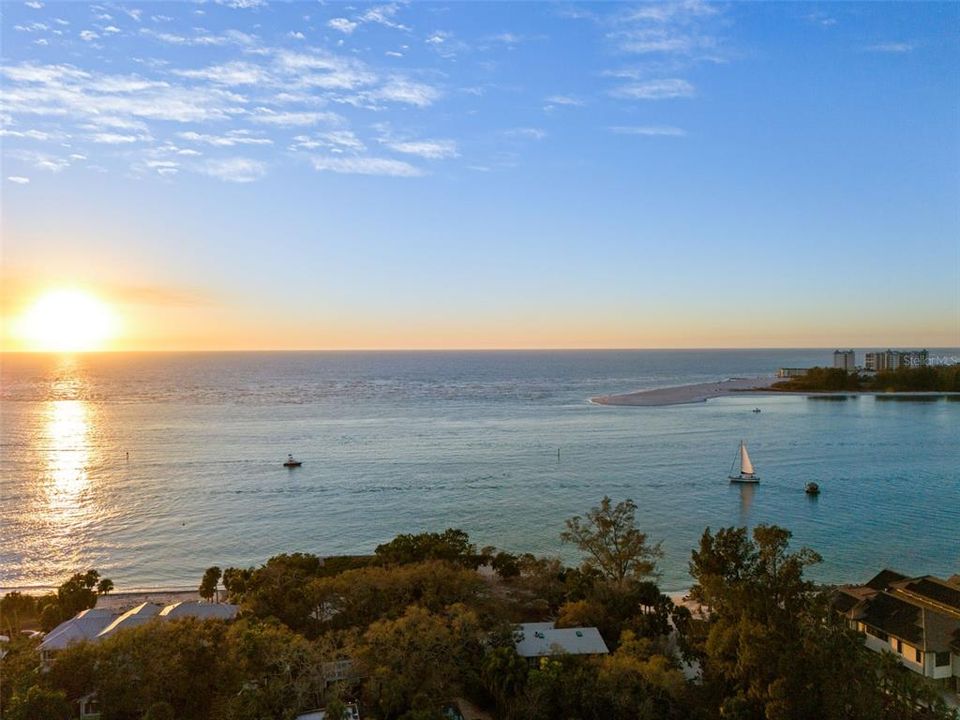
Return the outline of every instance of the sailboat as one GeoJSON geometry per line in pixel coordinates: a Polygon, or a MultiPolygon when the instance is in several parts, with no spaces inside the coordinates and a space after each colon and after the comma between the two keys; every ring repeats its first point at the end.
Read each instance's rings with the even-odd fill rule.
{"type": "Polygon", "coordinates": [[[738,476],[733,474],[737,461],[736,455],[731,467],[729,478],[730,482],[745,483],[759,483],[759,477],[755,474],[753,465],[748,454],[746,444],[742,439],[738,450],[738,454],[740,465],[740,471],[738,476]]]}

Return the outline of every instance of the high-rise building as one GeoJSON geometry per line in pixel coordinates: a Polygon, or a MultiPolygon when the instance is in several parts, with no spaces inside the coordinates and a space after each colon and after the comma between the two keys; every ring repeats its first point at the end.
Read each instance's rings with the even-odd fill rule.
{"type": "Polygon", "coordinates": [[[929,364],[929,354],[926,349],[918,351],[894,351],[889,349],[884,352],[866,352],[864,365],[865,369],[876,372],[888,370],[895,370],[901,367],[921,367],[929,364]]]}
{"type": "Polygon", "coordinates": [[[845,351],[835,350],[833,354],[833,368],[841,368],[848,372],[854,371],[856,366],[855,359],[855,351],[851,349],[845,351]]]}

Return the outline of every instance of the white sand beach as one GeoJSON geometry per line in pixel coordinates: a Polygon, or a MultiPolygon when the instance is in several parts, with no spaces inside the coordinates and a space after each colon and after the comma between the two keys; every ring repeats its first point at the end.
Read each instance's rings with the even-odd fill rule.
{"type": "Polygon", "coordinates": [[[604,405],[631,406],[663,406],[704,402],[711,398],[755,390],[765,390],[780,380],[775,377],[757,377],[753,378],[734,378],[718,382],[695,384],[639,391],[625,394],[601,396],[591,398],[592,403],[604,405]]]}
{"type": "Polygon", "coordinates": [[[188,602],[200,600],[198,591],[170,590],[158,590],[138,592],[112,592],[98,597],[96,606],[100,608],[107,608],[118,611],[124,611],[146,602],[164,605],[180,602],[188,602]]]}

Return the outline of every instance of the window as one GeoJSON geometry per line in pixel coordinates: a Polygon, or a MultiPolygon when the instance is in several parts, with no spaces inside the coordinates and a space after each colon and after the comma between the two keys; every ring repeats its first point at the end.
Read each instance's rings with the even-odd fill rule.
{"type": "Polygon", "coordinates": [[[915,661],[918,663],[923,663],[921,651],[919,649],[915,649],[915,661]]]}
{"type": "Polygon", "coordinates": [[[897,652],[902,654],[903,650],[902,647],[902,643],[900,639],[896,639],[895,642],[895,648],[897,652]]]}
{"type": "Polygon", "coordinates": [[[944,652],[937,652],[935,655],[935,665],[938,667],[950,666],[950,654],[949,650],[944,652]]]}
{"type": "Polygon", "coordinates": [[[870,635],[878,638],[885,641],[888,640],[888,635],[884,632],[878,629],[868,625],[864,625],[865,632],[870,635]]]}

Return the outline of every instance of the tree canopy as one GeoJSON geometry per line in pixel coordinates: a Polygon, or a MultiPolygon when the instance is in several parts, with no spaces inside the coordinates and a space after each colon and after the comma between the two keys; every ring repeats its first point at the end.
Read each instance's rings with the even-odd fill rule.
{"type": "Polygon", "coordinates": [[[635,513],[638,507],[630,498],[613,505],[611,499],[605,496],[599,506],[592,508],[584,517],[576,516],[566,521],[566,529],[560,536],[564,542],[575,544],[586,556],[584,563],[588,568],[598,570],[608,579],[622,585],[627,579],[641,579],[655,574],[656,562],[662,555],[660,544],[648,545],[646,534],[636,527],[635,513]]]}

